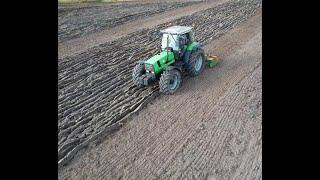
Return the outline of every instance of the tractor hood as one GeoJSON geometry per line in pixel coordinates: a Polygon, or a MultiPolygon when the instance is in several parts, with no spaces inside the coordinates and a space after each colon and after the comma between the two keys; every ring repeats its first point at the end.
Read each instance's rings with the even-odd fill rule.
{"type": "MultiPolygon", "coordinates": [[[[154,64],[158,62],[156,61],[163,61],[165,64],[164,60],[165,62],[167,58],[167,53],[166,51],[162,51],[162,52],[157,54],[150,58],[144,63],[149,64],[154,64]]],[[[171,52],[168,52],[169,55],[171,52]]]]}
{"type": "Polygon", "coordinates": [[[149,70],[150,65],[152,65],[154,73],[156,73],[156,74],[160,72],[166,67],[174,62],[174,56],[173,52],[169,51],[163,51],[159,53],[150,58],[146,61],[145,60],[146,70],[149,70]]]}

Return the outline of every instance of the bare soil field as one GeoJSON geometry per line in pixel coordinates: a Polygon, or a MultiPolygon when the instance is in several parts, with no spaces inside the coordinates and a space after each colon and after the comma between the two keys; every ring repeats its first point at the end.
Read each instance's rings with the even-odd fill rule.
{"type": "Polygon", "coordinates": [[[261,179],[261,41],[261,0],[231,0],[217,6],[169,21],[150,28],[141,29],[113,41],[109,41],[76,54],[69,55],[58,60],[58,141],[59,179],[200,179],[261,179]],[[194,27],[195,38],[204,44],[206,52],[217,55],[224,60],[215,69],[207,69],[197,78],[184,77],[182,88],[174,96],[164,96],[159,94],[157,85],[151,87],[140,89],[134,86],[131,80],[131,75],[134,64],[138,60],[148,58],[159,50],[160,39],[157,31],[172,25],[186,25],[194,27]]]}
{"type": "Polygon", "coordinates": [[[119,127],[129,118],[143,107],[151,100],[159,95],[157,86],[140,89],[133,85],[131,78],[131,74],[135,61],[146,58],[157,52],[161,40],[157,34],[159,30],[169,26],[177,24],[182,25],[191,25],[194,27],[195,37],[197,40],[206,44],[221,36],[230,30],[235,26],[246,20],[257,12],[261,6],[261,0],[250,0],[236,1],[232,0],[228,2],[206,10],[189,15],[167,23],[162,24],[150,29],[144,29],[130,34],[115,41],[110,42],[91,48],[84,52],[65,58],[58,63],[58,148],[59,167],[69,162],[79,150],[89,145],[89,143],[99,138],[103,139],[104,135],[119,127]]]}
{"type": "Polygon", "coordinates": [[[150,16],[154,14],[166,11],[171,11],[177,8],[187,6],[198,3],[200,2],[198,1],[189,2],[167,2],[135,3],[108,3],[104,4],[92,5],[88,4],[87,6],[83,5],[77,6],[59,6],[58,11],[58,41],[61,42],[77,37],[83,36],[92,33],[107,29],[136,19],[150,16]]]}
{"type": "Polygon", "coordinates": [[[234,179],[262,179],[261,155],[262,113],[262,72],[261,11],[258,11],[255,15],[218,38],[208,43],[205,47],[206,52],[218,54],[222,61],[218,66],[212,69],[206,69],[200,76],[193,78],[186,77],[182,88],[173,96],[161,95],[137,114],[120,129],[106,138],[102,143],[90,145],[90,151],[84,150],[82,154],[78,156],[67,166],[59,171],[59,179],[207,179],[211,180],[234,179]]]}

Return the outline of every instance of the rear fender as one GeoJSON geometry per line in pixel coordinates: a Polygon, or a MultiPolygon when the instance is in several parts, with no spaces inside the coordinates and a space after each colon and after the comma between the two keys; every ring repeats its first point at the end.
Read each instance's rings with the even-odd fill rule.
{"type": "Polygon", "coordinates": [[[195,51],[199,48],[202,47],[200,43],[194,42],[192,44],[188,46],[187,50],[184,55],[183,59],[185,63],[189,62],[190,57],[191,53],[195,51]]]}

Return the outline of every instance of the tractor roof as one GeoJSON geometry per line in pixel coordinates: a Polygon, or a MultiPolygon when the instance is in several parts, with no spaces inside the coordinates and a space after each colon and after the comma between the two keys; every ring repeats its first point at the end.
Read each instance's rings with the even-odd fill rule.
{"type": "Polygon", "coordinates": [[[170,27],[169,27],[165,29],[160,31],[161,32],[163,33],[174,34],[178,35],[187,33],[191,31],[192,29],[192,27],[190,26],[172,26],[170,27]]]}

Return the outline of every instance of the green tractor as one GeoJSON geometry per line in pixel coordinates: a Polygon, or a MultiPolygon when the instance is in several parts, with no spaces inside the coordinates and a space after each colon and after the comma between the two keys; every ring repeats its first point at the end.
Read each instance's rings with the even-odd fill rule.
{"type": "Polygon", "coordinates": [[[191,76],[195,76],[199,75],[202,71],[204,67],[205,63],[205,55],[200,43],[196,42],[193,38],[192,31],[192,27],[182,26],[173,26],[161,31],[160,31],[162,35],[161,52],[157,54],[145,61],[138,61],[133,70],[132,76],[134,84],[140,87],[148,86],[159,80],[160,93],[168,94],[172,94],[180,87],[181,83],[181,73],[186,72],[191,76]]]}

